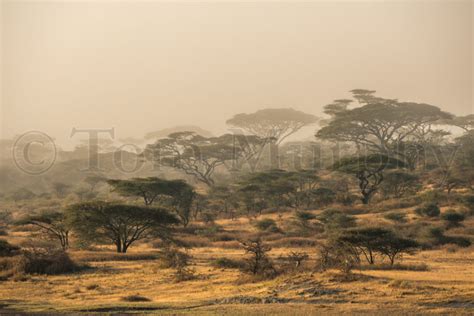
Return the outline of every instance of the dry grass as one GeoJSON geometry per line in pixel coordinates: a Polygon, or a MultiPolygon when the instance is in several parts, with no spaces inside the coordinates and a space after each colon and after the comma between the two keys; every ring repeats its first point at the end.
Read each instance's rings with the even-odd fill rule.
{"type": "MultiPolygon", "coordinates": [[[[281,275],[271,280],[244,280],[237,268],[244,255],[236,240],[217,241],[221,239],[231,239],[224,236],[244,236],[245,232],[254,233],[254,229],[247,217],[234,220],[221,220],[217,222],[224,230],[216,241],[202,238],[195,240],[206,244],[191,249],[192,266],[198,278],[178,283],[174,281],[174,270],[161,268],[157,259],[158,250],[144,243],[131,248],[129,254],[116,254],[111,249],[98,251],[71,251],[71,258],[79,262],[85,262],[93,268],[79,273],[47,276],[34,275],[19,279],[0,281],[0,314],[7,310],[48,313],[55,312],[184,314],[219,315],[223,314],[242,315],[260,315],[359,314],[380,314],[381,309],[386,314],[472,314],[474,307],[474,247],[460,248],[445,247],[437,250],[424,251],[413,256],[406,256],[402,262],[392,270],[385,267],[357,270],[351,277],[342,279],[336,270],[318,274],[312,270],[316,252],[313,239],[280,237],[268,234],[273,249],[268,253],[275,262],[292,251],[308,252],[310,258],[305,265],[311,269],[281,275]],[[226,257],[227,261],[216,265],[216,260],[226,257]],[[429,269],[421,269],[425,263],[429,269]]],[[[380,214],[359,214],[358,220],[368,219],[373,222],[385,222],[380,214]]],[[[284,213],[286,219],[291,215],[284,213]]],[[[188,236],[186,240],[193,240],[188,236]]]]}

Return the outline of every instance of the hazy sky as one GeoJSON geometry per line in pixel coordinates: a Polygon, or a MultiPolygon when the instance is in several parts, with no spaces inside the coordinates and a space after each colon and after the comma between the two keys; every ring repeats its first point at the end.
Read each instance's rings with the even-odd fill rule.
{"type": "Polygon", "coordinates": [[[1,13],[2,41],[2,135],[8,137],[30,130],[40,130],[51,134],[61,142],[67,141],[72,128],[116,128],[118,138],[130,136],[141,137],[147,132],[177,125],[194,124],[218,134],[226,131],[225,120],[240,112],[251,112],[266,107],[289,107],[319,115],[322,107],[333,99],[348,97],[347,91],[354,88],[376,89],[381,96],[434,104],[457,114],[473,113],[473,1],[323,1],[299,3],[291,2],[199,2],[123,1],[2,1],[1,13]]]}

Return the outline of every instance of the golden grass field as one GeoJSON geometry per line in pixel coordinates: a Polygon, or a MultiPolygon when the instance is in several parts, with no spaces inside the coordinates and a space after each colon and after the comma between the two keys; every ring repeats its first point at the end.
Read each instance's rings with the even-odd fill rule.
{"type": "MultiPolygon", "coordinates": [[[[311,268],[303,272],[281,275],[274,279],[261,281],[244,281],[239,270],[217,268],[211,265],[212,260],[221,257],[242,258],[245,253],[231,242],[212,243],[208,246],[192,248],[193,264],[197,279],[175,283],[172,270],[159,268],[158,260],[146,257],[158,251],[145,243],[132,246],[128,254],[114,254],[112,250],[90,251],[71,251],[71,257],[75,260],[87,263],[92,268],[73,274],[50,276],[35,275],[24,278],[0,282],[0,314],[16,311],[50,313],[60,312],[97,314],[131,313],[213,315],[278,315],[365,314],[409,315],[434,313],[468,315],[474,314],[474,247],[452,250],[446,248],[421,252],[413,256],[404,257],[403,264],[416,264],[427,263],[429,271],[373,270],[356,270],[351,280],[342,280],[338,271],[312,272],[311,268]],[[138,295],[150,299],[144,302],[127,302],[122,299],[130,295],[138,295]]],[[[246,219],[241,218],[235,221],[225,220],[217,221],[225,229],[253,230],[246,219]]],[[[273,259],[298,248],[274,247],[270,252],[273,259]]],[[[316,252],[315,246],[298,249],[307,252],[314,261],[316,252]]],[[[13,233],[10,239],[21,238],[13,233]]],[[[307,264],[311,267],[311,259],[307,264]]]]}

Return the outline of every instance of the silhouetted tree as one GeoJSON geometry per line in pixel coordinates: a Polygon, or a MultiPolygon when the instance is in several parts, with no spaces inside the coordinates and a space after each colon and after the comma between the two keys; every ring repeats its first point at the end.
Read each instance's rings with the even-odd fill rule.
{"type": "Polygon", "coordinates": [[[276,144],[280,144],[285,139],[305,126],[313,124],[317,122],[317,118],[313,115],[309,114],[289,108],[270,109],[272,108],[260,110],[254,113],[248,114],[243,113],[237,114],[226,122],[229,125],[240,128],[249,133],[265,139],[273,139],[276,144]]]}

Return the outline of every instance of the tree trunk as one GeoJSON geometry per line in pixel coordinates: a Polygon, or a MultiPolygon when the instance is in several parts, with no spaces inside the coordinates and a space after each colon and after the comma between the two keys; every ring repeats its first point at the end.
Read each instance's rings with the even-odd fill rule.
{"type": "Polygon", "coordinates": [[[122,253],[122,245],[120,241],[116,241],[116,247],[117,253],[122,253]]]}
{"type": "Polygon", "coordinates": [[[370,194],[361,193],[363,194],[361,195],[363,195],[361,199],[362,203],[366,205],[367,204],[369,204],[370,198],[370,194]]]}

